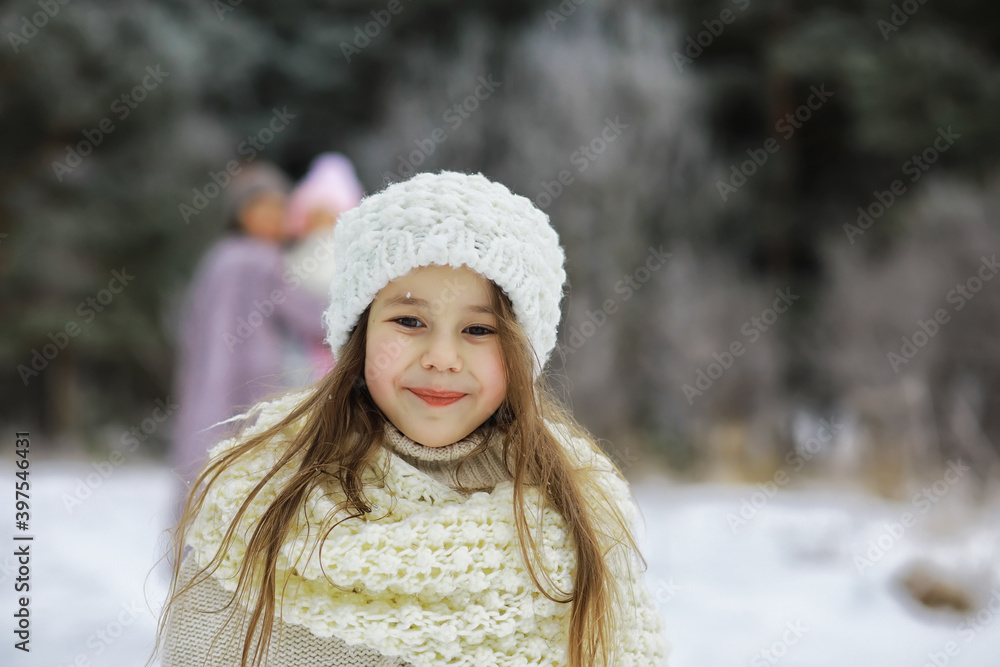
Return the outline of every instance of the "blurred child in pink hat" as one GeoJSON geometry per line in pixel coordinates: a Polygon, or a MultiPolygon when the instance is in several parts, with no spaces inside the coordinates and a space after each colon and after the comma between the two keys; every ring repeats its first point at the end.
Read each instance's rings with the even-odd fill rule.
{"type": "MultiPolygon", "coordinates": [[[[326,300],[330,297],[329,288],[334,273],[333,250],[333,231],[340,214],[358,205],[364,193],[351,161],[341,153],[322,153],[314,159],[308,172],[291,194],[288,205],[287,232],[292,239],[301,239],[286,255],[286,270],[293,283],[326,300]]],[[[305,357],[289,349],[289,367],[305,367],[307,371],[300,381],[307,384],[326,374],[334,364],[332,353],[324,343],[305,343],[305,357]]]]}

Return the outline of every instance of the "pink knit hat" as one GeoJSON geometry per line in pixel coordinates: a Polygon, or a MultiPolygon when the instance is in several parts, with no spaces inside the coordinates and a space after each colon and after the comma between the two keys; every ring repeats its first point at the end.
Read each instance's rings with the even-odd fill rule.
{"type": "Polygon", "coordinates": [[[342,154],[330,152],[319,155],[313,161],[307,174],[292,192],[289,202],[287,218],[287,230],[292,237],[299,237],[306,233],[307,216],[316,209],[328,209],[336,215],[355,207],[360,201],[363,195],[363,188],[358,179],[353,165],[349,159],[342,154]]]}

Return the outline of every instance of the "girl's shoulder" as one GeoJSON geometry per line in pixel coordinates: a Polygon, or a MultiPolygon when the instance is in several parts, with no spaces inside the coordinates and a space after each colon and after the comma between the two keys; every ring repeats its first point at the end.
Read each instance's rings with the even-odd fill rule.
{"type": "Polygon", "coordinates": [[[600,494],[597,502],[602,504],[606,501],[611,502],[622,511],[627,519],[632,522],[638,518],[638,510],[629,484],[613,461],[598,445],[595,440],[575,435],[567,424],[546,420],[547,427],[570,455],[577,467],[588,470],[595,481],[600,494]]]}
{"type": "MultiPolygon", "coordinates": [[[[208,452],[209,461],[216,459],[250,439],[263,433],[267,430],[275,426],[287,416],[303,401],[308,397],[309,392],[304,390],[287,393],[270,400],[258,403],[242,413],[231,417],[227,422],[238,422],[246,419],[246,424],[237,434],[220,441],[210,448],[208,452]]],[[[300,419],[287,427],[275,440],[275,444],[284,440],[287,435],[300,425],[305,418],[304,414],[300,419]]]]}
{"type": "MultiPolygon", "coordinates": [[[[248,446],[251,441],[277,425],[306,397],[305,392],[293,392],[258,404],[231,419],[246,421],[237,433],[218,442],[208,450],[208,459],[204,468],[215,466],[215,470],[210,478],[214,480],[206,492],[203,508],[208,506],[223,507],[227,509],[212,518],[223,523],[230,518],[250,490],[263,480],[269,471],[277,465],[285,453],[294,433],[303,425],[305,414],[253,448],[248,446]]],[[[272,486],[290,474],[295,462],[290,461],[273,476],[272,486]]],[[[198,520],[205,520],[211,515],[205,512],[199,512],[198,520]]]]}
{"type": "Polygon", "coordinates": [[[552,435],[556,438],[578,466],[596,468],[600,470],[613,471],[617,470],[610,459],[593,440],[574,434],[567,424],[552,420],[545,419],[545,423],[552,435]]]}
{"type": "MultiPolygon", "coordinates": [[[[280,466],[295,431],[302,425],[305,415],[256,446],[249,446],[254,439],[280,423],[306,395],[302,392],[294,392],[258,404],[239,417],[253,419],[252,423],[243,427],[237,435],[220,441],[210,449],[206,468],[215,467],[201,492],[201,502],[192,519],[184,540],[199,553],[199,561],[202,566],[228,542],[225,536],[232,527],[235,531],[234,539],[244,542],[288,479],[294,474],[298,462],[294,456],[280,466]]],[[[213,575],[223,579],[234,576],[239,558],[227,556],[213,575]]]]}

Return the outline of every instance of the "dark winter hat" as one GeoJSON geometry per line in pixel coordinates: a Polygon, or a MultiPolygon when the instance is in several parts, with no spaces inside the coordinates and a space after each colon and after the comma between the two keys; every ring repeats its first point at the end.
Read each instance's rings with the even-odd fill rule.
{"type": "Polygon", "coordinates": [[[226,228],[236,230],[240,229],[239,218],[239,213],[242,208],[253,199],[262,194],[271,193],[288,196],[292,187],[292,183],[286,174],[272,163],[266,162],[255,162],[242,167],[225,189],[224,199],[226,228]]]}

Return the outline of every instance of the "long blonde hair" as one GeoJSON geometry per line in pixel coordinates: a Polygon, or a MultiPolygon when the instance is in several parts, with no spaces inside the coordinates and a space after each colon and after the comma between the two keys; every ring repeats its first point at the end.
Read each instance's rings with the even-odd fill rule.
{"type": "MultiPolygon", "coordinates": [[[[240,520],[264,485],[297,455],[303,456],[297,470],[263,513],[248,542],[233,600],[247,596],[251,581],[260,593],[252,604],[240,663],[241,667],[263,665],[275,620],[276,558],[306,497],[320,482],[334,478],[346,498],[333,512],[339,515],[345,509],[349,514],[323,533],[323,540],[340,521],[364,516],[373,510],[364,494],[363,471],[374,468],[386,419],[371,399],[363,380],[369,307],[360,317],[332,371],[310,388],[307,396],[276,424],[243,440],[207,465],[198,475],[173,534],[173,573],[170,598],[161,615],[152,660],[162,645],[168,615],[178,598],[219,566],[240,520]],[[277,461],[245,499],[233,519],[214,558],[177,591],[177,587],[187,534],[212,485],[228,466],[263,445],[304,416],[303,423],[277,461]]],[[[570,604],[569,667],[611,666],[620,623],[615,609],[624,599],[608,565],[607,554],[612,547],[623,547],[646,567],[628,523],[614,499],[601,490],[591,469],[577,467],[544,421],[564,426],[572,437],[582,438],[595,451],[601,451],[593,438],[577,423],[546,386],[544,376],[534,383],[532,375],[533,352],[506,294],[491,281],[491,302],[497,317],[497,333],[508,384],[506,396],[498,410],[484,424],[489,436],[500,430],[514,490],[514,515],[523,560],[536,587],[550,600],[570,604]],[[544,506],[551,505],[562,515],[576,547],[576,562],[572,591],[559,590],[545,569],[536,567],[542,552],[528,524],[525,484],[538,488],[544,506]],[[550,593],[539,579],[539,568],[546,585],[556,591],[550,593]]],[[[621,476],[620,470],[607,458],[615,475],[621,476]]]]}

